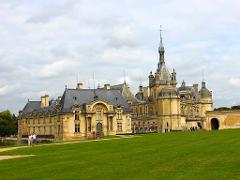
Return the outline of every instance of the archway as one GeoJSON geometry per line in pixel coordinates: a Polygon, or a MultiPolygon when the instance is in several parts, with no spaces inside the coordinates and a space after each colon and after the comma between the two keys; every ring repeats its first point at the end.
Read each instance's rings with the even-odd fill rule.
{"type": "Polygon", "coordinates": [[[219,120],[217,118],[213,118],[212,120],[211,118],[211,126],[212,130],[218,130],[219,128],[219,120]]]}

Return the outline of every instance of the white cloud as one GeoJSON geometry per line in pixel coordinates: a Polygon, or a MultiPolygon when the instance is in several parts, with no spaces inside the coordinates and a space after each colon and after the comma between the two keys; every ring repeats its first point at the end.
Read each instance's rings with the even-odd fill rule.
{"type": "Polygon", "coordinates": [[[239,97],[239,78],[233,77],[239,74],[239,43],[236,37],[240,37],[240,22],[239,1],[235,0],[192,1],[186,0],[181,1],[155,0],[144,1],[134,0],[130,1],[126,0],[120,1],[115,0],[104,2],[100,0],[63,0],[41,1],[13,0],[0,2],[0,18],[1,22],[0,31],[1,42],[0,47],[0,93],[1,97],[0,110],[9,108],[15,112],[22,108],[28,98],[37,99],[45,92],[53,96],[61,95],[65,85],[75,88],[76,80],[76,74],[79,73],[79,79],[88,87],[88,79],[92,77],[92,73],[95,72],[95,79],[103,85],[105,81],[112,84],[123,82],[123,70],[126,71],[127,80],[135,91],[140,83],[147,85],[147,76],[151,70],[155,71],[158,61],[157,47],[159,42],[159,25],[163,24],[163,35],[166,54],[166,63],[170,71],[175,68],[177,72],[177,78],[180,82],[183,78],[189,83],[201,82],[203,69],[208,88],[213,91],[215,105],[222,106],[232,105],[239,97]],[[229,88],[227,83],[234,88],[229,88]],[[13,95],[13,91],[19,92],[13,95]]]}
{"type": "Polygon", "coordinates": [[[240,87],[240,78],[230,78],[229,81],[230,84],[236,87],[240,87]]]}
{"type": "Polygon", "coordinates": [[[11,93],[21,87],[20,86],[19,84],[13,85],[9,85],[7,84],[3,86],[0,86],[0,96],[5,96],[3,95],[11,94],[11,93]]]}
{"type": "Polygon", "coordinates": [[[136,35],[137,31],[137,30],[134,31],[133,27],[132,27],[121,25],[122,26],[117,26],[112,29],[110,33],[106,34],[106,36],[107,37],[103,38],[107,40],[107,45],[110,47],[118,48],[125,47],[136,47],[140,45],[139,37],[136,35]]]}

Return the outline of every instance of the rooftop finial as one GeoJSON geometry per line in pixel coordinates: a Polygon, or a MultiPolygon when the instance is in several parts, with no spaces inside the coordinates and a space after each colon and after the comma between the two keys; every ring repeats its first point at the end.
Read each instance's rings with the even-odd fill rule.
{"type": "Polygon", "coordinates": [[[164,58],[164,49],[162,37],[162,25],[160,25],[160,41],[158,50],[159,54],[159,59],[158,68],[158,72],[161,68],[162,64],[164,64],[165,63],[164,58]]]}
{"type": "Polygon", "coordinates": [[[204,70],[202,70],[202,82],[206,81],[205,80],[204,75],[204,70]]]}
{"type": "Polygon", "coordinates": [[[162,25],[160,25],[160,46],[163,46],[162,37],[162,25]]]}
{"type": "Polygon", "coordinates": [[[126,84],[126,72],[124,68],[123,72],[124,78],[124,84],[126,84]]]}

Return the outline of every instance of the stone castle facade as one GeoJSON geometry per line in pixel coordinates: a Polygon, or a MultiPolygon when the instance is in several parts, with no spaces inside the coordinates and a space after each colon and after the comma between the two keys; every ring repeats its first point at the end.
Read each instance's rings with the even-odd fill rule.
{"type": "Polygon", "coordinates": [[[23,110],[19,112],[18,123],[18,134],[20,141],[32,133],[36,133],[39,138],[63,141],[100,137],[109,135],[154,132],[165,132],[191,130],[198,130],[203,129],[205,130],[231,128],[240,127],[240,113],[233,112],[232,114],[212,111],[213,105],[212,92],[207,89],[205,82],[202,82],[201,87],[197,84],[189,86],[183,81],[179,88],[177,85],[177,75],[175,69],[170,73],[165,62],[165,51],[161,34],[160,32],[160,42],[158,50],[159,56],[159,61],[155,73],[150,72],[148,79],[148,86],[139,85],[139,90],[135,96],[133,94],[126,83],[111,86],[106,83],[103,88],[91,89],[84,88],[82,83],[78,83],[75,89],[66,88],[62,96],[54,100],[49,100],[49,96],[44,94],[39,101],[28,101],[23,110]]]}
{"type": "Polygon", "coordinates": [[[151,71],[149,77],[148,75],[149,84],[147,87],[139,86],[139,91],[134,98],[136,98],[132,105],[133,112],[132,117],[132,130],[135,132],[153,132],[151,131],[164,132],[186,130],[192,130],[203,129],[205,125],[206,116],[206,112],[212,110],[213,103],[212,102],[212,94],[206,87],[206,83],[202,81],[202,86],[199,90],[198,84],[194,84],[193,86],[187,86],[185,82],[183,81],[181,86],[177,88],[177,82],[176,71],[173,69],[172,73],[170,73],[166,65],[164,55],[165,51],[161,34],[160,35],[160,44],[158,49],[159,55],[159,60],[157,68],[154,74],[151,71]]]}
{"type": "Polygon", "coordinates": [[[55,100],[49,100],[49,95],[42,96],[40,101],[28,101],[23,110],[19,112],[19,127],[18,132],[20,139],[25,138],[32,133],[36,133],[39,138],[46,139],[51,139],[63,141],[100,137],[108,135],[125,134],[131,133],[131,109],[126,98],[128,95],[128,89],[126,88],[126,84],[122,84],[114,86],[107,84],[103,88],[93,89],[84,89],[82,83],[78,83],[76,89],[70,89],[66,88],[62,96],[55,100]]]}

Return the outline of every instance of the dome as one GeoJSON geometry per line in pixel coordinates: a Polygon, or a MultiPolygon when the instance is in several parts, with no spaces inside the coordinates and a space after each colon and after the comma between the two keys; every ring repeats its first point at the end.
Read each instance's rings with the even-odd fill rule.
{"type": "Polygon", "coordinates": [[[212,97],[212,93],[206,88],[206,83],[204,82],[202,82],[202,87],[200,91],[199,92],[199,93],[202,99],[203,98],[211,98],[212,97]]]}
{"type": "Polygon", "coordinates": [[[178,93],[176,89],[172,87],[166,87],[162,89],[159,94],[160,97],[165,97],[174,96],[178,96],[178,93]]]}
{"type": "Polygon", "coordinates": [[[212,93],[206,88],[202,88],[199,92],[199,93],[202,99],[203,98],[211,98],[212,97],[212,93]]]}

